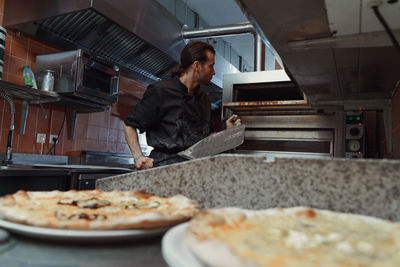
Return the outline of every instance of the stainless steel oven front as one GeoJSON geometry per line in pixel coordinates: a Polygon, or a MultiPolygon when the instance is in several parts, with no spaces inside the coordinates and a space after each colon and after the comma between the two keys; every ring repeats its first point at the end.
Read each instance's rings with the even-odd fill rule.
{"type": "Polygon", "coordinates": [[[321,110],[315,108],[310,105],[307,98],[297,86],[290,79],[282,69],[272,71],[264,71],[230,74],[224,75],[223,91],[222,117],[226,118],[233,113],[237,114],[246,126],[244,143],[235,149],[236,153],[259,154],[274,157],[339,157],[344,156],[344,115],[343,110],[338,110],[333,108],[321,110]]]}
{"type": "Polygon", "coordinates": [[[109,105],[117,101],[119,92],[119,70],[117,66],[102,58],[83,51],[79,49],[76,50],[37,56],[36,58],[35,71],[39,76],[43,71],[50,70],[54,71],[55,81],[54,91],[60,94],[101,104],[109,105]]]}

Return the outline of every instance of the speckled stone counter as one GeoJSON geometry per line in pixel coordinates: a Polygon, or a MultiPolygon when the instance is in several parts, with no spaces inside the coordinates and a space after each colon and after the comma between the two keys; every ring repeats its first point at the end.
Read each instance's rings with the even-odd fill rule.
{"type": "Polygon", "coordinates": [[[115,189],[124,190],[143,190],[164,196],[176,194],[182,194],[199,202],[202,208],[233,206],[256,209],[263,209],[273,207],[288,207],[301,205],[332,210],[370,215],[393,220],[400,221],[400,160],[336,159],[277,158],[273,161],[266,161],[264,157],[233,154],[223,154],[216,156],[204,158],[152,169],[105,178],[97,181],[96,187],[107,191],[115,189]]]}

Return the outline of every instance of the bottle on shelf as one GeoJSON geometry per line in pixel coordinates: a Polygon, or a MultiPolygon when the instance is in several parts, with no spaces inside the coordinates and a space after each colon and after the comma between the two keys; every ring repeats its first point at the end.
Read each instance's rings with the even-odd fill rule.
{"type": "Polygon", "coordinates": [[[29,86],[35,89],[37,89],[37,86],[34,75],[32,71],[28,65],[24,65],[26,66],[23,66],[23,76],[25,85],[29,86]]]}

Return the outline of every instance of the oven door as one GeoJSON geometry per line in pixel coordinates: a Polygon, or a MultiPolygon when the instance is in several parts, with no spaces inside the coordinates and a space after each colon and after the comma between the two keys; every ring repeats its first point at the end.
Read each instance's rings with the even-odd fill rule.
{"type": "Polygon", "coordinates": [[[117,101],[118,96],[119,92],[119,76],[118,67],[110,66],[93,60],[87,56],[84,55],[82,59],[81,63],[79,67],[76,88],[74,95],[95,102],[103,104],[111,104],[117,101]]]}

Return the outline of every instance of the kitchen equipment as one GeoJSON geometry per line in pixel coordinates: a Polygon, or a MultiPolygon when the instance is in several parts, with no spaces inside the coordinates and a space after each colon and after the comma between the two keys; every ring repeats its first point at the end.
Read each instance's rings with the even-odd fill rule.
{"type": "MultiPolygon", "coordinates": [[[[332,0],[299,2],[295,0],[269,1],[237,0],[246,15],[263,37],[269,41],[279,55],[276,60],[294,80],[307,96],[312,106],[328,108],[335,107],[350,111],[362,110],[381,113],[383,120],[382,135],[375,138],[385,140],[377,148],[390,158],[398,145],[397,136],[392,128],[398,118],[397,112],[393,111],[398,98],[394,97],[399,88],[400,62],[400,46],[393,43],[394,37],[399,41],[400,23],[399,9],[400,1],[338,1],[332,0]],[[347,10],[345,14],[337,10],[347,10]]],[[[369,150],[370,144],[365,145],[369,150]]],[[[344,152],[338,156],[345,156],[344,152]]],[[[345,148],[343,143],[341,150],[345,148]]]]}
{"type": "Polygon", "coordinates": [[[92,53],[99,54],[111,61],[117,63],[123,73],[148,84],[152,82],[170,77],[170,70],[179,62],[180,52],[186,44],[181,36],[182,24],[156,1],[130,0],[93,0],[89,1],[75,0],[63,1],[62,5],[58,1],[40,0],[31,1],[19,0],[7,0],[4,4],[4,26],[9,29],[14,29],[65,50],[70,50],[76,48],[82,48],[92,53]]]}
{"type": "Polygon", "coordinates": [[[245,126],[246,125],[243,124],[230,128],[208,136],[199,141],[187,149],[178,153],[161,160],[155,161],[152,163],[155,165],[173,158],[180,157],[188,159],[192,159],[204,157],[214,155],[228,150],[233,149],[243,143],[245,130],[245,126]]]}
{"type": "Polygon", "coordinates": [[[345,157],[350,158],[363,158],[365,155],[365,143],[366,139],[365,132],[365,118],[364,111],[357,110],[359,111],[346,111],[346,124],[345,128],[346,132],[346,138],[345,143],[346,141],[345,157]]]}
{"type": "Polygon", "coordinates": [[[35,169],[63,169],[70,170],[71,176],[70,185],[71,189],[86,190],[95,189],[95,183],[97,179],[108,177],[121,174],[126,173],[133,171],[132,169],[127,168],[110,166],[90,165],[83,165],[69,164],[65,165],[45,164],[34,164],[31,166],[35,169]]]}
{"type": "Polygon", "coordinates": [[[290,79],[282,69],[273,71],[264,71],[248,73],[225,74],[223,84],[223,117],[227,117],[234,112],[246,126],[244,141],[235,151],[239,153],[258,154],[266,156],[305,157],[331,157],[344,155],[344,111],[332,108],[327,110],[313,108],[301,91],[290,79]]]}
{"type": "Polygon", "coordinates": [[[55,71],[47,69],[42,71],[41,72],[36,74],[38,86],[39,89],[45,91],[53,91],[54,87],[54,75],[55,71]]]}
{"type": "MultiPolygon", "coordinates": [[[[109,105],[117,101],[119,92],[119,68],[111,63],[101,58],[78,49],[78,50],[42,55],[37,55],[36,60],[35,68],[38,73],[44,72],[43,83],[45,82],[46,72],[48,76],[50,71],[54,71],[55,91],[65,97],[71,97],[77,99],[81,99],[105,105],[109,105]]],[[[49,88],[50,84],[44,86],[49,88]]]]}
{"type": "Polygon", "coordinates": [[[133,171],[132,167],[133,159],[131,154],[114,153],[91,151],[82,151],[80,157],[70,157],[68,161],[70,166],[76,166],[76,167],[73,173],[72,180],[73,187],[78,190],[95,189],[95,184],[97,179],[103,178],[133,171]],[[89,167],[85,169],[86,165],[89,167]]]}
{"type": "Polygon", "coordinates": [[[196,143],[187,149],[178,153],[178,155],[184,158],[189,159],[201,158],[202,157],[214,155],[234,148],[242,144],[244,140],[245,126],[246,125],[242,124],[237,126],[221,131],[212,135],[210,135],[196,143]]]}

